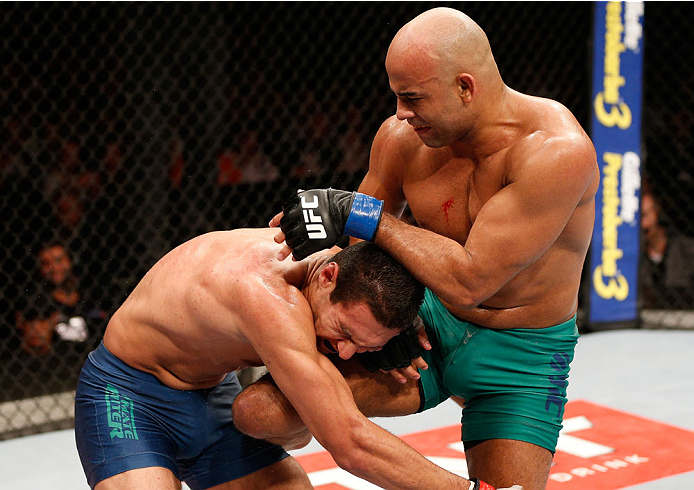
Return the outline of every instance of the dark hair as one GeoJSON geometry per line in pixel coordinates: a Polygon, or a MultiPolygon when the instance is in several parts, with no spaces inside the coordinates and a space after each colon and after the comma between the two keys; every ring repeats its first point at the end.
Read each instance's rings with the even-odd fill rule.
{"type": "Polygon", "coordinates": [[[411,327],[424,298],[424,287],[399,263],[386,252],[371,242],[360,242],[342,250],[331,259],[340,266],[335,288],[329,297],[332,303],[344,303],[365,302],[371,310],[375,318],[387,328],[400,330],[411,327]]]}

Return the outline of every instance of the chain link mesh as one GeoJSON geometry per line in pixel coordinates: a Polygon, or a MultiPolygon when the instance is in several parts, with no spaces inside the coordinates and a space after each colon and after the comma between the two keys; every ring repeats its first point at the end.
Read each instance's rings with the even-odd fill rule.
{"type": "Polygon", "coordinates": [[[669,3],[663,6],[647,3],[645,17],[645,72],[643,134],[645,149],[643,180],[642,272],[640,276],[642,289],[642,306],[646,309],[644,321],[651,324],[675,327],[694,324],[691,312],[681,310],[692,309],[694,304],[694,175],[694,73],[691,50],[682,50],[681,46],[690,46],[694,39],[694,9],[691,4],[669,3]]]}
{"type": "MultiPolygon", "coordinates": [[[[393,113],[395,104],[383,65],[388,44],[400,26],[434,4],[412,2],[398,3],[14,3],[0,3],[2,39],[0,89],[0,207],[3,225],[0,241],[0,439],[72,424],[72,395],[83,360],[102,338],[108,318],[151,265],[171,248],[196,235],[215,229],[264,226],[287,195],[299,188],[322,186],[355,189],[366,171],[370,141],[382,121],[393,113]]],[[[487,31],[505,83],[523,92],[560,100],[588,127],[592,7],[590,3],[465,2],[447,5],[466,11],[487,31]]],[[[690,165],[692,114],[691,56],[683,50],[673,59],[677,46],[687,46],[693,29],[671,30],[675,22],[690,23],[687,5],[663,7],[649,3],[646,14],[646,70],[645,125],[648,176],[664,197],[669,218],[681,221],[680,230],[691,233],[692,192],[685,185],[690,165]],[[673,8],[683,11],[674,18],[667,10],[673,8]],[[673,128],[672,113],[682,127],[673,128]]]]}

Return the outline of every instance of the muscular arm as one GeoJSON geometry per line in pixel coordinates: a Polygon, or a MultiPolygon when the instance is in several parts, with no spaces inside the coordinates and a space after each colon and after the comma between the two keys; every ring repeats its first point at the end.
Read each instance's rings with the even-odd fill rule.
{"type": "Polygon", "coordinates": [[[252,301],[247,317],[254,328],[247,328],[246,334],[265,364],[280,389],[297,411],[313,435],[332,455],[339,466],[356,475],[384,488],[401,489],[468,489],[470,482],[436,466],[398,438],[372,423],[359,412],[347,383],[333,364],[316,350],[310,308],[299,300],[288,302],[271,295],[255,295],[256,300],[252,301]]]}
{"type": "MultiPolygon", "coordinates": [[[[595,174],[593,149],[583,148],[564,138],[554,138],[535,148],[533,144],[526,150],[515,153],[507,184],[482,206],[464,244],[430,231],[405,224],[389,213],[384,215],[377,231],[375,242],[405,266],[418,280],[431,289],[442,299],[459,308],[473,308],[492,296],[519,273],[540,258],[557,239],[583,197],[595,174]]],[[[391,144],[386,136],[380,134],[374,141],[375,148],[372,152],[371,168],[358,191],[386,201],[386,210],[392,213],[400,204],[396,187],[398,180],[394,175],[402,171],[403,161],[395,162],[386,147],[391,144]],[[395,205],[387,205],[396,196],[395,205]]]]}

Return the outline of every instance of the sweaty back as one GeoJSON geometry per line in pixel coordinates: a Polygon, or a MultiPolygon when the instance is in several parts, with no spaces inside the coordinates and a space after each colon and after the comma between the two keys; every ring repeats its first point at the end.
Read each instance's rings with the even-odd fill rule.
{"type": "Polygon", "coordinates": [[[283,278],[283,268],[291,267],[291,262],[273,261],[280,247],[271,239],[275,231],[271,229],[247,229],[211,233],[192,239],[168,253],[149,271],[110,321],[104,340],[108,349],[131,366],[155,375],[164,383],[176,389],[196,389],[215,385],[221,380],[222,374],[244,366],[261,364],[260,359],[245,338],[242,329],[245,302],[243,296],[248,289],[239,286],[250,281],[261,281],[272,289],[275,281],[280,295],[283,278]]]}

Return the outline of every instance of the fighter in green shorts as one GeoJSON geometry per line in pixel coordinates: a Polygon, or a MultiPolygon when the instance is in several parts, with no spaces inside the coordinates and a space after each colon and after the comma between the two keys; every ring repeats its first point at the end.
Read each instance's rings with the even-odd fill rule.
{"type": "MultiPolygon", "coordinates": [[[[381,377],[367,386],[347,374],[360,409],[400,415],[419,409],[420,382],[407,382],[408,377],[422,378],[425,408],[452,394],[465,398],[463,437],[469,474],[500,488],[519,483],[526,490],[545,490],[564,406],[568,368],[576,339],[575,317],[583,268],[593,231],[600,171],[594,146],[575,116],[559,102],[518,92],[505,84],[484,30],[464,13],[440,6],[420,14],[398,30],[386,53],[385,66],[395,101],[395,113],[385,120],[373,138],[368,169],[356,192],[334,189],[308,189],[291,196],[269,225],[281,228],[274,241],[286,243],[277,258],[284,261],[290,254],[297,260],[338,243],[343,236],[370,241],[384,249],[439,298],[430,297],[423,313],[434,350],[425,357],[431,372],[418,372],[410,365],[392,377],[402,386],[398,390],[381,377]]],[[[423,368],[423,359],[414,357],[414,367],[423,368]]]]}
{"type": "MultiPolygon", "coordinates": [[[[465,400],[462,418],[462,438],[466,452],[480,442],[496,440],[529,443],[554,453],[562,425],[569,371],[578,337],[575,315],[567,321],[554,326],[539,328],[494,329],[457,319],[430,289],[426,289],[423,303],[419,311],[430,349],[420,350],[424,334],[398,335],[378,351],[362,353],[355,356],[373,374],[366,376],[360,362],[334,360],[350,386],[359,409],[368,417],[384,417],[405,415],[430,409],[452,397],[465,400]],[[411,374],[414,365],[423,366],[421,359],[416,359],[420,354],[428,368],[418,370],[418,382],[411,374]],[[396,379],[407,372],[406,383],[398,383],[396,379]]],[[[249,418],[263,426],[263,433],[248,433],[255,437],[290,439],[292,432],[303,429],[303,423],[286,399],[273,387],[271,378],[266,378],[246,389],[239,397],[247,408],[245,413],[234,412],[234,419],[244,420],[249,418]]]]}
{"type": "Polygon", "coordinates": [[[537,329],[490,329],[457,319],[447,310],[436,296],[428,288],[420,312],[432,349],[422,354],[429,367],[421,371],[422,411],[434,407],[452,396],[465,399],[462,421],[462,440],[466,442],[499,438],[520,440],[536,444],[554,452],[562,422],[568,382],[569,365],[573,358],[578,335],[575,318],[555,326],[537,329]]]}

